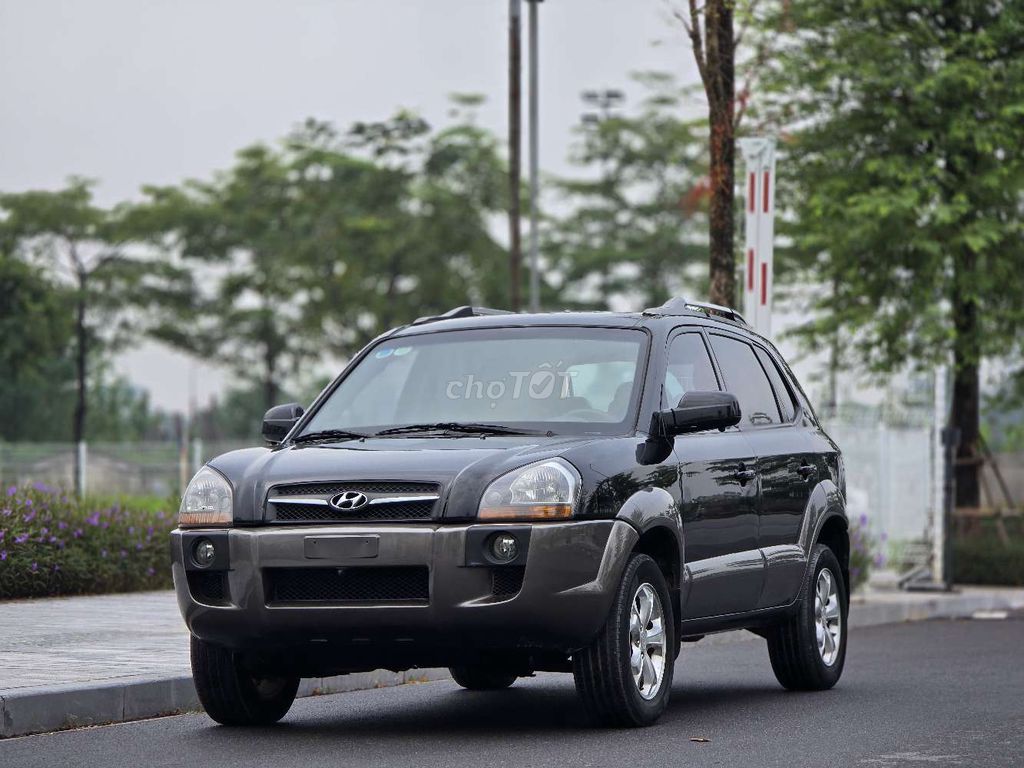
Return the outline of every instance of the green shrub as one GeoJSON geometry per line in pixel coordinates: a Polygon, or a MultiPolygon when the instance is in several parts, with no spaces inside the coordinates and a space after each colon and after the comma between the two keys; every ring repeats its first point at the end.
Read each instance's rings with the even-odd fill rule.
{"type": "Polygon", "coordinates": [[[1009,545],[1003,543],[997,536],[991,521],[984,521],[980,531],[972,534],[962,534],[954,540],[953,568],[956,582],[964,584],[1024,586],[1024,537],[1020,521],[1006,521],[1010,539],[1009,545]]]}
{"type": "Polygon", "coordinates": [[[872,568],[882,568],[886,562],[881,551],[881,543],[885,541],[885,536],[877,537],[871,531],[867,516],[863,514],[858,519],[851,519],[849,527],[850,549],[850,593],[858,591],[869,579],[872,568]]]}
{"type": "Polygon", "coordinates": [[[130,500],[75,500],[57,490],[36,483],[32,486],[6,488],[0,496],[0,599],[133,591],[171,588],[168,534],[176,525],[173,502],[163,501],[159,506],[147,498],[136,505],[130,500]]]}

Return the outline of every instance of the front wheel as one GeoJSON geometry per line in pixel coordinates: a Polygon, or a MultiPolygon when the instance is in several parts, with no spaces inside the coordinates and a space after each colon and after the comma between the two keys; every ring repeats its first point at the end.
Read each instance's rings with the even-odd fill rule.
{"type": "Polygon", "coordinates": [[[218,723],[231,726],[268,725],[278,721],[286,714],[295,699],[300,679],[296,676],[260,677],[247,670],[239,653],[208,643],[193,636],[191,640],[191,665],[198,698],[209,716],[218,723]]]}
{"type": "Polygon", "coordinates": [[[833,687],[842,675],[846,656],[848,604],[846,586],[839,563],[831,549],[819,543],[813,551],[795,614],[785,621],[771,628],[767,635],[769,654],[773,670],[780,684],[790,690],[824,690],[833,687]]]}
{"type": "Polygon", "coordinates": [[[573,668],[576,687],[590,716],[602,726],[635,727],[653,724],[667,708],[672,682],[676,643],[672,605],[665,578],[655,561],[645,554],[634,554],[627,564],[607,622],[593,643],[573,656],[573,668]]]}

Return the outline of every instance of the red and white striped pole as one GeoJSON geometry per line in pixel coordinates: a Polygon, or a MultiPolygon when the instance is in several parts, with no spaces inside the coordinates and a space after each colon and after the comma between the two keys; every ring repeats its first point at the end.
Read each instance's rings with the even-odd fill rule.
{"type": "Polygon", "coordinates": [[[775,197],[775,140],[771,138],[746,138],[738,140],[745,164],[745,206],[746,216],[744,260],[744,315],[756,331],[765,336],[770,336],[773,293],[773,256],[775,197]]]}

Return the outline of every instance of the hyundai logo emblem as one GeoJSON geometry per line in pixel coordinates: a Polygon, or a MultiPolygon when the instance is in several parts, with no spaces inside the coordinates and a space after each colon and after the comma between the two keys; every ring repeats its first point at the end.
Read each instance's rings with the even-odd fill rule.
{"type": "Polygon", "coordinates": [[[352,491],[347,491],[336,495],[330,499],[329,505],[337,510],[348,511],[358,509],[366,505],[369,502],[367,496],[360,492],[352,491]]]}

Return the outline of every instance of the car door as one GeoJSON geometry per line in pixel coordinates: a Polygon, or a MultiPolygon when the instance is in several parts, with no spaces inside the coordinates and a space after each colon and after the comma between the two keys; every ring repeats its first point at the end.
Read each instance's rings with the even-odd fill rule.
{"type": "MultiPolygon", "coordinates": [[[[714,430],[676,437],[675,452],[678,462],[685,555],[689,586],[682,610],[683,620],[743,612],[755,606],[763,587],[763,559],[757,547],[757,525],[755,455],[744,434],[735,427],[721,432],[714,430]]],[[[670,337],[661,407],[674,407],[686,391],[722,389],[700,330],[686,329],[670,337]]]]}
{"type": "Polygon", "coordinates": [[[758,428],[747,433],[756,451],[761,485],[759,511],[759,545],[766,560],[766,581],[759,607],[769,607],[790,602],[796,593],[804,570],[805,554],[798,542],[807,506],[818,476],[818,463],[815,458],[813,441],[802,424],[795,396],[771,353],[755,342],[755,353],[771,384],[780,412],[780,423],[776,426],[758,428]]]}
{"type": "Polygon", "coordinates": [[[776,365],[761,346],[731,335],[713,334],[712,347],[725,379],[726,387],[740,398],[743,415],[740,428],[750,443],[756,458],[758,493],[758,546],[765,558],[765,587],[757,602],[757,607],[767,607],[788,602],[790,588],[803,569],[804,554],[797,544],[800,525],[809,494],[808,481],[803,469],[810,446],[805,432],[793,423],[796,413],[791,395],[786,401],[778,387],[785,389],[776,365]]]}

